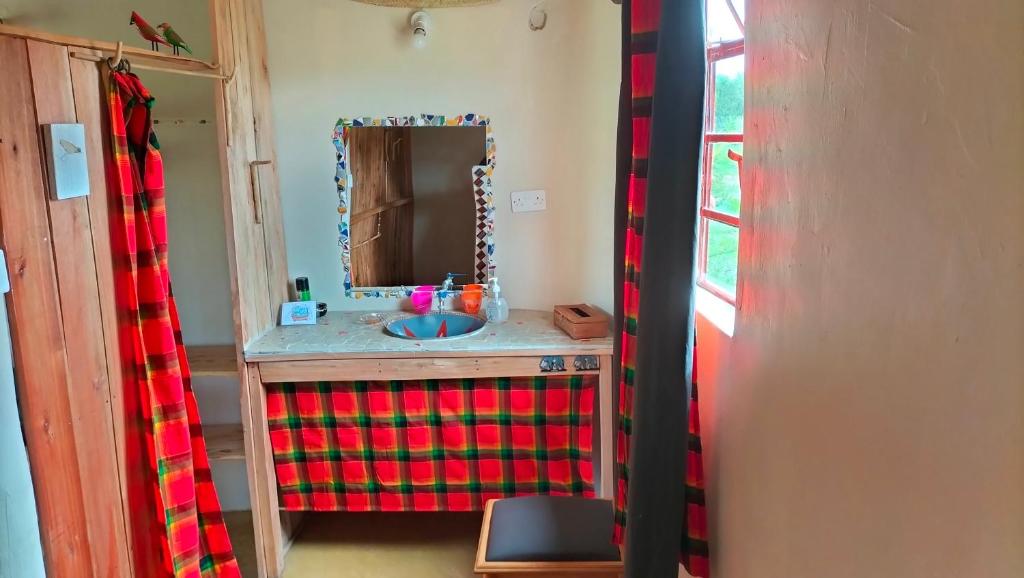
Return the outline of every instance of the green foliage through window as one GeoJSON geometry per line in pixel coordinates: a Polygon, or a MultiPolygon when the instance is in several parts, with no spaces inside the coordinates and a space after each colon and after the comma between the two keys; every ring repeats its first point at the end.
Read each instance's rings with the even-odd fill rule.
{"type": "MultiPolygon", "coordinates": [[[[718,36],[725,44],[714,43],[709,50],[709,106],[707,124],[709,133],[704,152],[709,173],[704,180],[704,208],[726,216],[709,213],[702,217],[704,236],[702,280],[727,296],[735,296],[738,261],[739,231],[738,223],[741,203],[740,174],[740,163],[729,157],[730,150],[739,158],[743,155],[744,93],[744,56],[741,45],[735,45],[743,36],[738,27],[733,30],[734,20],[723,0],[708,4],[709,20],[714,16],[718,36]]],[[[733,4],[742,5],[738,0],[733,4]]]]}
{"type": "Polygon", "coordinates": [[[720,133],[743,133],[744,92],[744,56],[741,54],[720,60],[714,64],[715,88],[714,131],[720,133]]]}
{"type": "Polygon", "coordinates": [[[743,149],[742,143],[712,143],[711,185],[711,207],[718,211],[739,217],[740,207],[740,182],[738,166],[737,162],[728,157],[728,152],[731,150],[742,155],[743,149]]]}
{"type": "Polygon", "coordinates": [[[736,287],[739,229],[730,225],[708,219],[707,266],[707,279],[720,288],[734,295],[736,287]]]}

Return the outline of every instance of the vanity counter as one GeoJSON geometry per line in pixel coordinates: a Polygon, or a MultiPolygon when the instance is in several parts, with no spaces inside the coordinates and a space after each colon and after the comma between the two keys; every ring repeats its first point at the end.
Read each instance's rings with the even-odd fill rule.
{"type": "Polygon", "coordinates": [[[573,340],[554,325],[551,311],[512,310],[505,324],[489,324],[477,335],[439,340],[402,339],[386,334],[383,325],[359,322],[364,312],[330,312],[317,325],[274,327],[245,350],[246,369],[242,394],[242,415],[258,550],[263,550],[269,578],[281,576],[289,537],[304,511],[460,511],[478,509],[489,499],[551,492],[611,498],[614,487],[612,338],[573,340]],[[325,470],[322,455],[339,455],[325,470]],[[427,456],[431,459],[395,459],[397,455],[427,456]],[[480,452],[478,442],[489,448],[480,452]]]}
{"type": "Polygon", "coordinates": [[[276,327],[257,339],[245,352],[246,361],[252,363],[309,360],[375,359],[421,357],[491,357],[545,355],[586,355],[603,356],[612,354],[612,337],[582,340],[573,340],[554,325],[551,312],[527,310],[512,310],[508,322],[501,324],[489,324],[477,335],[452,339],[422,340],[403,339],[388,335],[381,324],[367,325],[358,320],[366,312],[329,312],[317,325],[276,327]]]}

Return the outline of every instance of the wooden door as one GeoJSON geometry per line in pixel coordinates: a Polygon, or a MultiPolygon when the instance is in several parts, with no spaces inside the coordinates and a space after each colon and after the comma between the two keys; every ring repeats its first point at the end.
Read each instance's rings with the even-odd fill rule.
{"type": "Polygon", "coordinates": [[[66,47],[0,35],[0,62],[4,62],[4,82],[0,84],[0,241],[7,252],[12,291],[7,295],[21,415],[35,488],[47,569],[50,576],[85,576],[108,577],[132,575],[124,516],[118,453],[123,416],[115,415],[120,406],[121,374],[117,342],[104,167],[103,102],[97,64],[70,58],[66,47]],[[86,126],[91,196],[58,201],[51,200],[40,138],[42,124],[78,122],[86,126]]]}
{"type": "Polygon", "coordinates": [[[212,33],[218,62],[222,63],[229,80],[217,85],[216,98],[225,105],[217,108],[222,160],[222,170],[229,263],[236,314],[235,320],[239,347],[239,366],[244,371],[240,351],[264,332],[276,325],[280,304],[288,299],[287,269],[270,110],[269,76],[266,59],[266,44],[262,16],[262,5],[259,0],[211,0],[212,33]]]}

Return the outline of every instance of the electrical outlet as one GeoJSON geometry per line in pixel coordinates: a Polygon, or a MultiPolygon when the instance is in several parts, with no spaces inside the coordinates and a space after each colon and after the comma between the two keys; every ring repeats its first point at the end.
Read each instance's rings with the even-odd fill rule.
{"type": "Polygon", "coordinates": [[[529,191],[513,192],[511,195],[511,205],[513,213],[541,211],[546,210],[546,190],[531,190],[529,191]]]}

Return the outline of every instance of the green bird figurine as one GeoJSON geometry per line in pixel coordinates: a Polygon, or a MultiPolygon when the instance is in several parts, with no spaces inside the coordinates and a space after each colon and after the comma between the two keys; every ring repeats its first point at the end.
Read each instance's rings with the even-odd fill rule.
{"type": "Polygon", "coordinates": [[[165,22],[157,26],[157,28],[163,35],[166,40],[171,44],[174,54],[176,55],[180,54],[179,49],[184,49],[190,56],[192,52],[190,48],[184,40],[170,25],[171,24],[165,22]]]}

